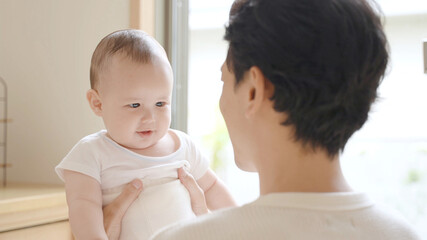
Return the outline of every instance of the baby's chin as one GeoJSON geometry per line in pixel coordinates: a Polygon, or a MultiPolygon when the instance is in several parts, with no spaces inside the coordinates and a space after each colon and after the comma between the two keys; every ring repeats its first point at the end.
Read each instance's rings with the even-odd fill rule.
{"type": "Polygon", "coordinates": [[[154,144],[134,144],[130,145],[130,144],[128,145],[121,145],[124,147],[132,151],[138,152],[139,151],[145,151],[150,149],[154,144]]]}
{"type": "Polygon", "coordinates": [[[147,150],[155,144],[143,143],[139,144],[135,144],[135,141],[136,143],[138,139],[137,139],[133,141],[128,141],[132,143],[131,144],[123,142],[120,142],[113,139],[116,143],[125,148],[131,151],[139,153],[147,150]]]}

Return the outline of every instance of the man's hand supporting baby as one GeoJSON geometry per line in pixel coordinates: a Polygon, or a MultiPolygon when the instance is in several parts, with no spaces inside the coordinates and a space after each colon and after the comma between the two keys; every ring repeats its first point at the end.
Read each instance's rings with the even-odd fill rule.
{"type": "Polygon", "coordinates": [[[143,188],[142,181],[138,179],[134,179],[133,181],[127,184],[120,195],[111,203],[103,207],[104,225],[105,230],[109,239],[112,240],[119,239],[121,231],[121,223],[124,215],[129,207],[137,198],[141,192],[143,188]]]}

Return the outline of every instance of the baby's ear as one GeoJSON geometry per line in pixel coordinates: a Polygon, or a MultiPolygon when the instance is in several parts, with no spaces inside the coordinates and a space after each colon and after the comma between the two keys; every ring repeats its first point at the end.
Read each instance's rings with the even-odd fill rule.
{"type": "Polygon", "coordinates": [[[98,116],[102,116],[102,104],[101,100],[97,91],[93,89],[89,89],[91,90],[88,90],[86,96],[90,106],[94,113],[98,116]]]}

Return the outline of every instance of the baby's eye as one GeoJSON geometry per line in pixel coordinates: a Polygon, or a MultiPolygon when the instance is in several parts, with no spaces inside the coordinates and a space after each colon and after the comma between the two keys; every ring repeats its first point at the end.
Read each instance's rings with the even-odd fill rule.
{"type": "Polygon", "coordinates": [[[138,103],[133,103],[128,105],[132,108],[137,108],[141,105],[138,103]]]}
{"type": "Polygon", "coordinates": [[[158,107],[163,107],[165,104],[165,102],[157,102],[156,105],[158,107]]]}

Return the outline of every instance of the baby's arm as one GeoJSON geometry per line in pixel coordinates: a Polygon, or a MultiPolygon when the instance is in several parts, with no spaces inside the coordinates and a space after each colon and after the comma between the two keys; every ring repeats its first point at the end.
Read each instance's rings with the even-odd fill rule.
{"type": "Polygon", "coordinates": [[[83,174],[74,171],[64,170],[64,175],[66,195],[69,211],[69,219],[72,231],[76,239],[108,239],[104,229],[102,205],[102,194],[100,184],[93,178],[83,174]]]}
{"type": "Polygon", "coordinates": [[[223,182],[217,177],[213,171],[209,169],[201,178],[197,180],[197,182],[204,192],[206,200],[207,205],[210,210],[212,210],[229,207],[237,206],[237,205],[230,193],[223,182]]]}

